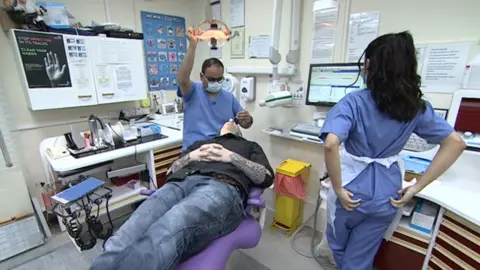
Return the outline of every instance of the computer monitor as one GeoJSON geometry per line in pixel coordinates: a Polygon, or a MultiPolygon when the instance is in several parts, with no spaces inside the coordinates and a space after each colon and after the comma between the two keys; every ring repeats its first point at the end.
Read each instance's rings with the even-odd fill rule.
{"type": "Polygon", "coordinates": [[[311,64],[310,66],[307,90],[306,105],[323,106],[334,106],[339,100],[352,91],[359,90],[363,87],[364,82],[361,76],[359,76],[360,69],[359,68],[358,63],[340,63],[338,64],[311,64]]]}

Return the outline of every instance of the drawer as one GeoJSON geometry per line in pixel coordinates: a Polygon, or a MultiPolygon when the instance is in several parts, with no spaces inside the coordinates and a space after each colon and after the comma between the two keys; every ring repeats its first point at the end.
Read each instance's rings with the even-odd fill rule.
{"type": "Polygon", "coordinates": [[[159,153],[154,155],[154,158],[155,162],[160,161],[164,159],[170,158],[174,156],[179,157],[182,151],[180,150],[182,149],[172,149],[172,150],[165,152],[159,153]]]}
{"type": "Polygon", "coordinates": [[[454,270],[454,269],[450,267],[450,266],[446,264],[436,257],[437,256],[432,255],[431,257],[428,265],[429,269],[438,270],[454,270]]]}
{"type": "Polygon", "coordinates": [[[475,236],[476,242],[479,246],[480,244],[480,226],[477,225],[455,214],[451,212],[446,212],[445,217],[448,221],[449,220],[470,233],[471,234],[475,236]]]}
{"type": "Polygon", "coordinates": [[[164,154],[168,152],[180,150],[181,152],[182,146],[183,145],[175,145],[170,147],[154,150],[154,155],[156,156],[164,154]]]}
{"type": "Polygon", "coordinates": [[[169,167],[172,163],[178,159],[178,156],[175,156],[168,159],[163,160],[159,162],[155,162],[155,169],[156,171],[161,169],[165,167],[169,167]]]}
{"type": "Polygon", "coordinates": [[[390,242],[391,242],[404,247],[411,250],[423,255],[426,255],[427,253],[428,244],[424,245],[426,246],[420,245],[416,244],[418,243],[413,243],[413,241],[406,240],[394,235],[391,239],[390,242]]]}
{"type": "MultiPolygon", "coordinates": [[[[454,249],[456,255],[467,261],[471,260],[470,264],[476,266],[480,270],[480,254],[464,244],[459,240],[453,238],[445,232],[441,230],[437,237],[437,242],[448,249],[454,249]]],[[[477,251],[479,248],[477,245],[476,247],[477,251]]]]}
{"type": "Polygon", "coordinates": [[[405,240],[414,244],[421,247],[428,248],[429,242],[430,242],[430,238],[428,237],[402,227],[398,226],[395,231],[393,235],[397,237],[398,238],[405,240]]]}
{"type": "Polygon", "coordinates": [[[442,246],[437,243],[434,247],[432,254],[432,256],[436,257],[438,260],[447,265],[453,269],[458,269],[475,270],[476,268],[466,262],[457,256],[449,250],[442,246]]]}

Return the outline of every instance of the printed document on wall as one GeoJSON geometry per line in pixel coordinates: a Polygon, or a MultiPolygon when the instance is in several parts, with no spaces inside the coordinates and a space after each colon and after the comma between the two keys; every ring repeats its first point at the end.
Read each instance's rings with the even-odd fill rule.
{"type": "Polygon", "coordinates": [[[370,42],[376,38],[378,34],[379,26],[380,12],[377,11],[373,12],[367,12],[355,13],[350,15],[349,28],[348,48],[347,53],[347,62],[357,62],[370,42]]]}
{"type": "Polygon", "coordinates": [[[245,0],[230,0],[230,27],[234,28],[235,27],[241,27],[245,26],[245,0]]]}
{"type": "Polygon", "coordinates": [[[453,93],[461,87],[462,82],[468,55],[471,44],[470,42],[465,42],[461,43],[454,43],[432,44],[427,46],[425,54],[425,59],[422,74],[422,90],[425,92],[448,93],[453,93]]]}
{"type": "Polygon", "coordinates": [[[315,1],[313,11],[313,31],[311,49],[311,63],[333,63],[333,58],[335,42],[335,34],[337,25],[338,13],[337,3],[331,0],[323,0],[319,1],[315,1]]]}
{"type": "Polygon", "coordinates": [[[425,58],[425,53],[427,45],[425,44],[416,44],[415,46],[417,61],[417,72],[420,76],[423,69],[423,66],[425,58]]]}
{"type": "Polygon", "coordinates": [[[269,58],[270,42],[270,36],[268,35],[258,35],[256,36],[251,36],[249,40],[248,54],[249,58],[269,58]]]}

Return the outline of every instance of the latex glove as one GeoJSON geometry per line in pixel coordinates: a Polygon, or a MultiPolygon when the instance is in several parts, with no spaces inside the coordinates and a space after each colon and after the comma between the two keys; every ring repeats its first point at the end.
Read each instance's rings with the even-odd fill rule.
{"type": "Polygon", "coordinates": [[[45,67],[47,75],[50,81],[53,82],[60,80],[63,76],[65,72],[66,68],[66,65],[60,66],[60,65],[57,54],[51,53],[53,52],[48,52],[46,56],[45,58],[44,56],[45,67]]]}
{"type": "Polygon", "coordinates": [[[208,154],[207,159],[210,161],[223,162],[227,163],[231,162],[233,153],[229,150],[218,144],[209,144],[210,148],[207,150],[208,154]]]}
{"type": "Polygon", "coordinates": [[[402,197],[398,200],[391,198],[391,203],[394,207],[399,208],[403,207],[406,204],[420,191],[420,187],[419,189],[418,185],[413,185],[400,190],[397,193],[402,195],[402,197]]]}
{"type": "Polygon", "coordinates": [[[244,110],[240,112],[236,115],[236,119],[240,121],[240,122],[244,122],[249,123],[251,120],[252,119],[250,113],[246,110],[244,110]]]}
{"type": "Polygon", "coordinates": [[[344,188],[343,188],[338,192],[336,192],[336,194],[342,205],[344,209],[348,211],[352,211],[357,207],[361,204],[360,203],[361,199],[354,200],[352,199],[353,195],[353,194],[344,188]]]}

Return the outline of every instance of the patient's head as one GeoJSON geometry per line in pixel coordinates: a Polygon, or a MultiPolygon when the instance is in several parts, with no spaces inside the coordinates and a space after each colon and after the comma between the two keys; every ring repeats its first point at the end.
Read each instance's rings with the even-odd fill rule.
{"type": "Polygon", "coordinates": [[[232,120],[230,120],[224,124],[220,132],[220,135],[224,135],[230,133],[235,135],[242,136],[240,129],[236,123],[232,120]]]}

